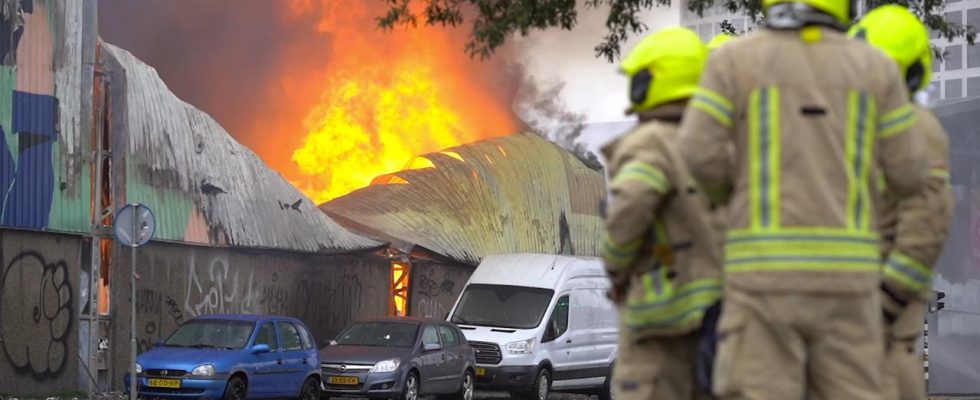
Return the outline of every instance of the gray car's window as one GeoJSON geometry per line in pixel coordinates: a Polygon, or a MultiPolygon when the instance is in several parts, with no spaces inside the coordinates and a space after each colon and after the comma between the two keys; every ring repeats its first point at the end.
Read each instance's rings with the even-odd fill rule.
{"type": "Polygon", "coordinates": [[[423,345],[432,344],[439,344],[439,335],[435,327],[431,325],[426,325],[423,331],[423,335],[422,339],[423,341],[423,345]]]}
{"type": "Polygon", "coordinates": [[[450,347],[458,345],[457,339],[452,329],[448,326],[440,325],[438,329],[439,331],[442,342],[444,347],[450,347]]]}
{"type": "Polygon", "coordinates": [[[278,350],[278,345],[277,338],[274,326],[271,322],[263,324],[258,333],[255,343],[257,344],[265,344],[269,346],[272,351],[278,350]]]}
{"type": "Polygon", "coordinates": [[[296,328],[292,323],[286,322],[279,322],[280,332],[282,334],[283,346],[285,350],[301,350],[303,347],[301,338],[296,328]]]}

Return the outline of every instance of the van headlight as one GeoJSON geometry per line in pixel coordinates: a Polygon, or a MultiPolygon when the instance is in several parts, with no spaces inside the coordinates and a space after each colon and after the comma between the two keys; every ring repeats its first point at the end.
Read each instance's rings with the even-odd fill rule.
{"type": "Polygon", "coordinates": [[[506,349],[512,354],[530,354],[534,348],[535,338],[509,343],[506,345],[506,349]]]}
{"type": "Polygon", "coordinates": [[[135,363],[135,373],[138,374],[142,374],[143,372],[143,368],[140,363],[135,363]]]}
{"type": "Polygon", "coordinates": [[[204,377],[210,377],[215,375],[215,370],[214,366],[209,364],[208,364],[198,366],[191,371],[191,376],[204,377]]]}
{"type": "Polygon", "coordinates": [[[400,363],[399,359],[389,359],[376,363],[370,372],[375,373],[382,373],[393,372],[399,367],[400,363]]]}

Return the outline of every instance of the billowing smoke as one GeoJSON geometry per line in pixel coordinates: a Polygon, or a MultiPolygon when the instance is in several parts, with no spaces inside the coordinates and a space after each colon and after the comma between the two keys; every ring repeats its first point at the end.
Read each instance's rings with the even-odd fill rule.
{"type": "Polygon", "coordinates": [[[583,108],[581,99],[619,93],[606,85],[592,85],[592,93],[583,93],[585,83],[594,77],[545,73],[528,51],[541,53],[575,47],[582,55],[565,59],[562,66],[581,59],[610,69],[600,77],[605,82],[618,79],[610,65],[591,57],[591,39],[556,46],[553,40],[533,36],[504,47],[486,62],[467,58],[463,46],[470,27],[402,29],[383,34],[374,27],[374,18],[383,12],[387,2],[375,0],[340,1],[330,0],[269,1],[265,0],[199,0],[192,2],[145,0],[102,0],[99,4],[100,34],[105,41],[121,46],[155,67],[169,87],[181,98],[207,112],[241,142],[255,151],[264,161],[315,199],[323,200],[370,181],[370,176],[400,168],[414,156],[473,140],[510,133],[523,123],[590,162],[596,160],[579,141],[588,110],[620,106],[609,101],[597,101],[583,108]],[[350,150],[337,155],[323,154],[339,144],[350,150]],[[404,111],[405,107],[426,110],[428,116],[404,111]],[[344,97],[352,90],[360,94],[355,97],[344,97]],[[351,179],[354,170],[364,176],[351,179]],[[359,151],[363,157],[350,156],[359,151]]]}

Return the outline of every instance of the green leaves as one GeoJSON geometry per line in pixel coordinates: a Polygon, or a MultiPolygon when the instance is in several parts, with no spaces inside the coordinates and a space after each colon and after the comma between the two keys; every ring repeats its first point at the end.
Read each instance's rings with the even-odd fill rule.
{"type": "MultiPolygon", "coordinates": [[[[472,57],[488,58],[514,34],[528,35],[532,30],[542,30],[551,28],[572,29],[577,23],[577,0],[378,0],[388,4],[388,12],[376,19],[379,27],[388,31],[398,25],[417,27],[420,20],[429,26],[460,26],[469,20],[473,26],[464,50],[472,57]],[[424,11],[418,14],[412,12],[410,5],[413,1],[424,3],[424,11]]],[[[621,56],[623,44],[632,36],[642,34],[649,29],[642,21],[641,14],[660,5],[669,6],[672,0],[584,0],[584,7],[596,9],[609,9],[606,25],[608,32],[594,49],[596,57],[604,58],[609,62],[613,62],[621,56]]],[[[923,19],[927,26],[942,37],[950,39],[964,36],[969,44],[973,44],[977,35],[977,27],[946,21],[944,17],[944,0],[865,0],[868,9],[887,3],[897,3],[907,6],[923,19]]],[[[762,0],[688,0],[687,9],[699,16],[718,2],[730,11],[742,13],[756,23],[762,19],[762,0]]],[[[727,29],[737,34],[729,23],[727,29]]]]}

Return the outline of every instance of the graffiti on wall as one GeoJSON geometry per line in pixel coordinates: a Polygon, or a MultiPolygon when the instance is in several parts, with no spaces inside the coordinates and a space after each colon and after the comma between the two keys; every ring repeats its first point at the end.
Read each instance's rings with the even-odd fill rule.
{"type": "Polygon", "coordinates": [[[469,276],[470,272],[460,267],[454,267],[437,264],[424,264],[413,269],[411,300],[413,304],[411,315],[430,318],[443,318],[447,316],[462,288],[469,276]]]}
{"type": "Polygon", "coordinates": [[[12,258],[0,274],[0,346],[7,360],[19,374],[28,374],[38,381],[46,381],[59,377],[70,360],[68,350],[70,329],[72,322],[72,301],[73,293],[67,265],[64,260],[48,260],[38,252],[25,251],[12,258]]]}
{"type": "Polygon", "coordinates": [[[379,258],[375,263],[326,258],[313,259],[242,254],[223,250],[179,250],[169,245],[159,246],[151,245],[138,262],[142,271],[137,293],[137,339],[140,352],[148,350],[167,337],[183,323],[195,317],[214,314],[237,313],[287,315],[301,319],[308,325],[318,341],[325,341],[351,322],[360,318],[384,315],[387,310],[387,299],[384,290],[388,262],[379,258]]]}
{"type": "Polygon", "coordinates": [[[148,288],[142,288],[137,291],[137,302],[136,307],[138,320],[142,322],[137,329],[138,351],[142,352],[155,347],[158,342],[167,338],[171,327],[178,327],[184,323],[184,315],[176,300],[156,290],[148,288]]]}
{"type": "Polygon", "coordinates": [[[54,95],[54,61],[55,37],[44,2],[29,0],[0,2],[0,97],[0,169],[0,225],[37,229],[46,227],[54,197],[55,177],[53,165],[53,145],[58,139],[58,100],[54,95]]]}
{"type": "Polygon", "coordinates": [[[255,289],[254,282],[254,272],[245,273],[240,269],[231,269],[226,258],[218,257],[211,259],[202,269],[195,261],[195,253],[191,253],[191,258],[187,266],[187,288],[184,300],[185,311],[191,316],[231,313],[253,313],[258,311],[258,300],[260,292],[255,289]]]}

